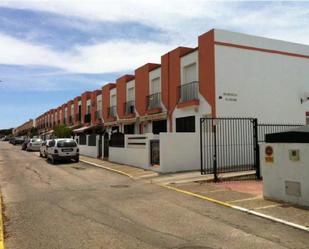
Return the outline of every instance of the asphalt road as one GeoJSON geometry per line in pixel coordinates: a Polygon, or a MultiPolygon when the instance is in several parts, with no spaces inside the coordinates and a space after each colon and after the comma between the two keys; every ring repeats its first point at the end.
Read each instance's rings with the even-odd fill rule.
{"type": "Polygon", "coordinates": [[[150,184],[132,180],[127,177],[81,163],[74,163],[51,165],[33,153],[26,152],[5,142],[0,142],[0,184],[5,206],[5,213],[7,220],[5,224],[6,234],[5,244],[7,249],[55,249],[60,248],[71,249],[102,248],[106,249],[127,248],[170,248],[193,249],[222,248],[304,248],[309,249],[309,234],[289,227],[207,202],[150,184]]]}

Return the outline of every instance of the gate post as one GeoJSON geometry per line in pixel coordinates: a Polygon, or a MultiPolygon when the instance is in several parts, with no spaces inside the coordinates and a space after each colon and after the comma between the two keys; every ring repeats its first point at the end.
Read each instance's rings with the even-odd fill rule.
{"type": "Polygon", "coordinates": [[[201,175],[204,175],[205,173],[205,171],[203,167],[203,146],[204,148],[203,143],[203,131],[202,126],[205,120],[203,119],[205,118],[200,118],[200,169],[201,175]]]}
{"type": "MultiPolygon", "coordinates": [[[[216,123],[211,125],[213,125],[214,144],[214,147],[213,162],[214,177],[214,181],[216,182],[218,181],[217,162],[217,149],[216,132],[216,123]]],[[[216,119],[215,121],[217,121],[216,119]]]]}
{"type": "Polygon", "coordinates": [[[253,133],[254,145],[255,157],[256,177],[259,179],[261,179],[260,164],[260,153],[258,139],[258,120],[256,117],[253,121],[253,133]]]}

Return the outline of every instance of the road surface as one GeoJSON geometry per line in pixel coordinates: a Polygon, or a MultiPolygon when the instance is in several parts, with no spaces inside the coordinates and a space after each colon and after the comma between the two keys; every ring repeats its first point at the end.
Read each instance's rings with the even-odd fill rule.
{"type": "Polygon", "coordinates": [[[45,160],[38,157],[36,153],[21,151],[19,146],[13,146],[5,142],[0,142],[0,184],[5,206],[6,223],[5,221],[6,237],[5,244],[7,249],[71,249],[102,248],[107,249],[146,248],[197,249],[220,248],[294,248],[308,248],[309,242],[309,234],[286,226],[188,196],[151,184],[135,181],[124,176],[81,163],[70,163],[54,165],[48,164],[45,160]]]}

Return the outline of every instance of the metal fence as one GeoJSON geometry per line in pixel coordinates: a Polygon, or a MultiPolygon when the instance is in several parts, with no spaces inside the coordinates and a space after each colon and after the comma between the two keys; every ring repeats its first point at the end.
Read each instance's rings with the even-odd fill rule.
{"type": "Polygon", "coordinates": [[[198,100],[198,81],[193,81],[195,82],[192,82],[180,85],[179,88],[179,101],[180,103],[189,101],[194,100],[198,100]]]}
{"type": "Polygon", "coordinates": [[[268,134],[274,133],[281,132],[297,128],[302,126],[305,124],[269,124],[261,123],[263,124],[258,124],[258,143],[265,142],[265,135],[268,134]]]}
{"type": "Polygon", "coordinates": [[[156,108],[160,108],[161,106],[161,93],[159,92],[157,93],[155,93],[150,95],[146,97],[148,111],[149,110],[156,108]]]}
{"type": "Polygon", "coordinates": [[[133,100],[131,100],[124,103],[125,113],[126,114],[132,114],[136,111],[134,110],[135,108],[135,101],[133,100]]]}
{"type": "Polygon", "coordinates": [[[202,118],[200,124],[201,134],[200,138],[201,142],[200,144],[201,148],[201,173],[206,174],[213,173],[216,181],[218,178],[218,174],[222,173],[240,171],[250,171],[255,170],[257,175],[259,175],[259,170],[257,166],[259,163],[257,149],[258,151],[257,134],[257,119],[251,118],[202,118]]]}
{"type": "Polygon", "coordinates": [[[302,124],[258,124],[258,120],[255,118],[201,118],[200,123],[200,138],[201,160],[201,174],[213,174],[216,181],[219,173],[249,171],[255,171],[257,178],[260,178],[259,143],[266,141],[265,140],[265,134],[280,132],[303,126],[302,124]]]}

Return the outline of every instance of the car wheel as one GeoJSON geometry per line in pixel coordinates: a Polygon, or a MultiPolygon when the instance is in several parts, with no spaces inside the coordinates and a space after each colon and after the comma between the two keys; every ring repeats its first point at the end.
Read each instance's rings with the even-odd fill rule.
{"type": "Polygon", "coordinates": [[[75,160],[76,164],[77,163],[79,162],[79,158],[78,156],[75,160]]]}
{"type": "Polygon", "coordinates": [[[54,157],[50,157],[52,158],[49,160],[51,160],[51,164],[56,164],[56,161],[54,157]]]}

